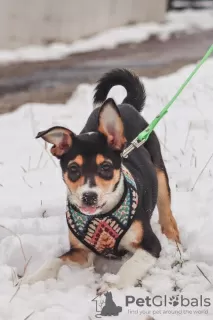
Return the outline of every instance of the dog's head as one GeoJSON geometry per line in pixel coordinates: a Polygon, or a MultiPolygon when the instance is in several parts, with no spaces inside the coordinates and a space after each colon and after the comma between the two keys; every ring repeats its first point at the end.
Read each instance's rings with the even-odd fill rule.
{"type": "Polygon", "coordinates": [[[51,151],[53,155],[60,159],[61,166],[64,180],[67,186],[69,193],[69,198],[72,204],[76,206],[82,212],[89,215],[101,213],[110,201],[115,201],[118,196],[120,180],[121,180],[121,156],[126,140],[124,136],[124,128],[120,113],[115,103],[112,99],[107,99],[100,109],[98,121],[98,131],[84,134],[76,135],[71,131],[63,127],[54,127],[40,133],[36,136],[42,138],[49,143],[53,144],[51,151]]]}

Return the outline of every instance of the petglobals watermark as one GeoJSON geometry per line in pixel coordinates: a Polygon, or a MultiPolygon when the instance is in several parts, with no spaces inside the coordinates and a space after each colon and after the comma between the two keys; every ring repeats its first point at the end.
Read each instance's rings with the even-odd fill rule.
{"type": "Polygon", "coordinates": [[[183,294],[170,296],[165,295],[161,296],[162,295],[140,297],[136,297],[132,295],[127,295],[125,298],[125,307],[128,308],[128,313],[133,315],[134,314],[138,315],[139,314],[153,315],[162,314],[168,314],[172,315],[173,314],[178,315],[185,314],[193,314],[195,315],[208,314],[209,309],[211,306],[211,299],[208,297],[202,295],[194,297],[185,296],[183,294]]]}
{"type": "MultiPolygon", "coordinates": [[[[114,317],[118,316],[123,313],[131,315],[131,320],[133,315],[148,315],[155,318],[154,315],[173,315],[177,316],[184,315],[192,315],[196,316],[201,315],[211,314],[212,308],[211,298],[203,295],[196,296],[187,296],[183,294],[169,296],[167,295],[159,295],[151,296],[147,295],[141,296],[128,295],[124,296],[115,294],[111,292],[105,292],[103,295],[97,296],[91,301],[94,303],[95,309],[95,318],[100,318],[112,316],[114,317]]],[[[142,293],[138,293],[139,295],[142,293]]]]}
{"type": "Polygon", "coordinates": [[[152,297],[148,296],[147,296],[143,298],[141,297],[137,298],[131,295],[125,297],[126,304],[125,302],[125,304],[127,307],[133,304],[137,305],[138,307],[142,307],[146,306],[149,307],[156,306],[154,307],[170,306],[177,307],[175,306],[188,307],[209,307],[211,306],[211,302],[210,298],[203,297],[201,294],[198,298],[190,297],[186,297],[182,295],[178,295],[169,297],[166,295],[162,296],[158,295],[152,297]]]}

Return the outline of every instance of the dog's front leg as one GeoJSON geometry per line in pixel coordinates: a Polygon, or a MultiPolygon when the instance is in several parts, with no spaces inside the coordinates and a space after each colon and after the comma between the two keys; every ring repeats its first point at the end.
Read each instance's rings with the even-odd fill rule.
{"type": "Polygon", "coordinates": [[[136,285],[138,280],[142,279],[146,274],[148,270],[154,266],[156,262],[157,258],[153,256],[149,253],[141,248],[140,248],[135,251],[135,252],[132,257],[123,264],[115,277],[111,277],[110,275],[109,279],[106,274],[103,278],[103,281],[98,290],[98,294],[101,294],[107,291],[111,288],[115,287],[119,289],[136,285]]]}
{"type": "Polygon", "coordinates": [[[44,281],[51,278],[57,278],[58,274],[59,271],[62,265],[78,265],[85,268],[91,266],[92,267],[94,254],[92,252],[83,250],[84,249],[78,249],[72,248],[72,249],[63,255],[58,258],[54,258],[47,261],[33,274],[28,276],[24,277],[20,280],[21,284],[31,284],[35,283],[39,281],[44,281]]]}
{"type": "Polygon", "coordinates": [[[120,289],[122,288],[136,285],[138,280],[142,279],[146,274],[150,268],[151,268],[155,265],[157,258],[156,258],[146,251],[141,248],[138,248],[131,258],[124,263],[121,267],[117,274],[118,278],[117,280],[116,287],[120,289]]]}
{"type": "Polygon", "coordinates": [[[123,244],[125,244],[126,249],[133,252],[132,257],[127,260],[121,267],[116,276],[117,277],[109,277],[109,281],[106,274],[104,277],[103,282],[98,290],[99,294],[109,290],[112,286],[121,289],[127,287],[136,285],[138,281],[142,279],[146,274],[155,264],[160,254],[161,248],[160,242],[156,236],[153,232],[148,222],[148,225],[144,227],[143,237],[140,243],[137,243],[137,235],[133,225],[126,234],[123,239],[123,244]],[[138,247],[134,249],[135,245],[138,247]]]}

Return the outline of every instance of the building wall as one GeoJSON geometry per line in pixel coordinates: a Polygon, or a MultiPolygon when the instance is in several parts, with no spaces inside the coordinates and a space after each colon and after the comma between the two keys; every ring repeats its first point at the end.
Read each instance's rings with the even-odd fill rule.
{"type": "Polygon", "coordinates": [[[15,48],[26,45],[33,44],[44,44],[54,42],[71,42],[80,38],[90,36],[98,32],[104,31],[109,28],[116,27],[130,23],[153,21],[159,22],[163,19],[167,4],[167,0],[0,0],[0,48],[15,48]]]}

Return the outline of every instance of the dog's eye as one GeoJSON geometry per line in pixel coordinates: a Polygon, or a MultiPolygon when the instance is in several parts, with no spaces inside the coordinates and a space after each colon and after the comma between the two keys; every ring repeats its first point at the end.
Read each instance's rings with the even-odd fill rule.
{"type": "Polygon", "coordinates": [[[113,168],[112,164],[108,162],[105,162],[101,164],[98,169],[98,172],[101,177],[107,179],[112,179],[113,175],[113,168]]]}
{"type": "Polygon", "coordinates": [[[101,163],[100,169],[101,167],[101,171],[106,172],[110,171],[112,169],[112,165],[110,163],[106,162],[102,164],[101,163]]]}
{"type": "Polygon", "coordinates": [[[69,165],[68,174],[70,179],[74,182],[78,180],[81,176],[81,168],[75,163],[73,164],[70,166],[69,165]]]}

